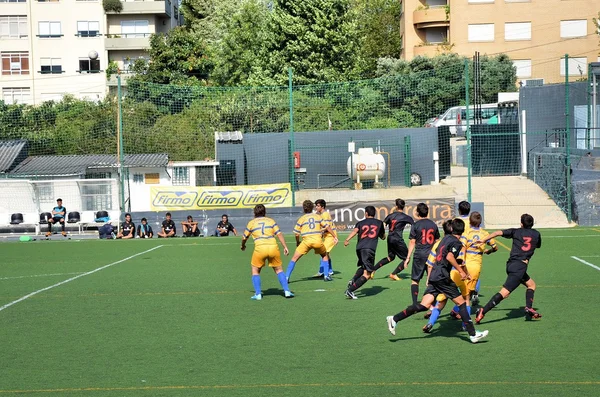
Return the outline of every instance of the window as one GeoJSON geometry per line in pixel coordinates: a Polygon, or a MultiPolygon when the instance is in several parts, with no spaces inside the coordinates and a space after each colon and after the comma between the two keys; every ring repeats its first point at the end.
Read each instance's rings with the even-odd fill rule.
{"type": "Polygon", "coordinates": [[[520,22],[518,23],[505,23],[505,41],[527,40],[531,40],[531,22],[520,22]]]}
{"type": "MultiPolygon", "coordinates": [[[[569,58],[568,67],[568,72],[569,76],[587,76],[587,57],[581,57],[579,58],[569,58]]],[[[560,75],[565,77],[566,71],[565,58],[561,58],[560,63],[560,75]]]]}
{"type": "Polygon", "coordinates": [[[62,65],[61,58],[41,58],[40,62],[41,66],[41,74],[58,74],[63,73],[61,63],[62,65]]]}
{"type": "Polygon", "coordinates": [[[94,37],[99,36],[99,21],[77,21],[77,32],[78,30],[77,36],[84,37],[94,37]]]}
{"type": "Polygon", "coordinates": [[[38,23],[39,25],[39,38],[53,38],[62,36],[61,31],[61,22],[57,21],[42,21],[38,23]]]}
{"type": "Polygon", "coordinates": [[[146,173],[145,176],[145,184],[160,184],[160,177],[159,173],[146,173]]]}
{"type": "Polygon", "coordinates": [[[138,56],[140,57],[133,57],[135,58],[127,57],[123,57],[123,68],[122,72],[125,73],[133,73],[133,66],[134,68],[135,63],[138,59],[142,59],[146,61],[146,64],[149,60],[149,58],[142,56],[138,56]]]}
{"type": "Polygon", "coordinates": [[[59,2],[59,0],[36,0],[39,2],[59,2]]]}
{"type": "Polygon", "coordinates": [[[494,24],[468,24],[468,42],[494,42],[494,24]]]}
{"type": "Polygon", "coordinates": [[[24,3],[27,1],[25,0],[0,0],[0,3],[24,3]]]}
{"type": "Polygon", "coordinates": [[[531,77],[532,64],[532,60],[513,60],[513,65],[516,69],[516,76],[519,78],[524,78],[531,77]]]}
{"type": "Polygon", "coordinates": [[[2,99],[6,104],[25,103],[29,102],[30,96],[30,88],[26,87],[27,88],[2,88],[2,99]]]}
{"type": "Polygon", "coordinates": [[[560,38],[566,38],[585,37],[587,34],[587,20],[570,20],[566,21],[560,21],[560,38]]]}
{"type": "Polygon", "coordinates": [[[142,174],[133,174],[133,182],[136,183],[143,183],[144,181],[144,175],[142,174]]]}
{"type": "Polygon", "coordinates": [[[121,21],[121,36],[130,38],[137,37],[146,37],[149,32],[149,24],[148,20],[136,20],[134,21],[121,21]]]}
{"type": "Polygon", "coordinates": [[[1,52],[2,66],[2,75],[25,75],[29,74],[29,57],[28,52],[1,52]]]}
{"type": "Polygon", "coordinates": [[[188,167],[174,167],[173,170],[173,179],[172,184],[175,186],[190,186],[189,171],[188,167]]]}
{"type": "Polygon", "coordinates": [[[27,16],[6,16],[2,15],[4,16],[0,16],[0,38],[26,38],[28,35],[27,20],[27,16]]]}
{"type": "Polygon", "coordinates": [[[76,72],[83,73],[98,73],[101,71],[100,68],[100,61],[97,57],[97,59],[83,58],[79,58],[79,68],[76,72]]]}

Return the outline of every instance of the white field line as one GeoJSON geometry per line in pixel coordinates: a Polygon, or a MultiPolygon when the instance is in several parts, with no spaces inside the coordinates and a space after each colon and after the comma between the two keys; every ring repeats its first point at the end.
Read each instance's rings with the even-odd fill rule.
{"type": "Polygon", "coordinates": [[[571,256],[571,258],[578,261],[595,269],[600,271],[600,267],[596,266],[595,265],[588,262],[575,256],[571,256]]]}
{"type": "Polygon", "coordinates": [[[132,255],[128,257],[111,263],[95,269],[88,272],[83,273],[76,276],[52,285],[38,290],[28,294],[20,298],[2,306],[0,306],[0,311],[4,310],[13,305],[23,301],[42,292],[46,291],[64,284],[68,283],[77,279],[97,272],[112,266],[126,261],[136,257],[150,252],[159,248],[163,247],[163,245],[159,245],[145,251],[132,255]]]}
{"type": "Polygon", "coordinates": [[[600,237],[598,234],[593,234],[595,235],[577,235],[559,236],[549,236],[543,235],[542,239],[553,238],[574,238],[589,237],[593,237],[597,238],[600,237]]]}
{"type": "Polygon", "coordinates": [[[22,276],[2,277],[0,280],[5,280],[18,279],[26,278],[47,277],[56,276],[71,275],[75,275],[85,273],[83,272],[73,272],[69,273],[65,273],[47,274],[32,275],[22,276]]]}

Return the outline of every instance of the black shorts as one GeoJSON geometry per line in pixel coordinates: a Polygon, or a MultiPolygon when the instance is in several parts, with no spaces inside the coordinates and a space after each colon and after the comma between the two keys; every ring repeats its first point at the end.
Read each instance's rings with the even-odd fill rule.
{"type": "Polygon", "coordinates": [[[387,244],[388,256],[391,260],[396,257],[403,261],[407,258],[408,249],[404,241],[400,239],[389,239],[388,237],[387,244]]]}
{"type": "Polygon", "coordinates": [[[425,274],[427,266],[426,263],[428,255],[422,255],[415,253],[413,260],[411,278],[412,280],[418,282],[422,279],[425,274]]]}
{"type": "Polygon", "coordinates": [[[60,220],[64,221],[64,217],[52,217],[51,219],[53,223],[58,223],[62,221],[60,220]]]}
{"type": "Polygon", "coordinates": [[[526,285],[524,284],[531,278],[527,273],[527,264],[526,264],[519,260],[507,262],[507,277],[505,282],[503,286],[505,288],[510,292],[514,291],[520,284],[526,285]]]}
{"type": "Polygon", "coordinates": [[[437,281],[430,281],[429,284],[423,294],[424,295],[430,294],[436,297],[440,294],[444,294],[448,299],[452,300],[462,295],[459,289],[454,282],[450,279],[445,280],[437,281]]]}
{"type": "Polygon", "coordinates": [[[361,249],[356,251],[358,259],[357,266],[361,267],[369,272],[374,272],[375,256],[375,250],[369,249],[361,249]]]}

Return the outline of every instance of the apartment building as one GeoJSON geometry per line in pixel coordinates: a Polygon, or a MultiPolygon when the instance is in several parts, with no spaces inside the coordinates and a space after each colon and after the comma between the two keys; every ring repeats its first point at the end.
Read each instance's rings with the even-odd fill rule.
{"type": "Polygon", "coordinates": [[[7,103],[24,103],[37,104],[49,100],[59,100],[66,94],[93,100],[104,98],[110,84],[116,84],[116,80],[108,81],[105,73],[110,61],[114,61],[125,75],[131,63],[139,57],[146,57],[150,34],[158,32],[166,32],[182,22],[177,0],[139,1],[122,1],[121,12],[105,11],[101,0],[0,0],[0,80],[1,98],[7,103]]]}
{"type": "Polygon", "coordinates": [[[401,0],[403,4],[401,27],[403,38],[403,49],[402,58],[410,60],[416,56],[434,56],[440,53],[452,52],[471,57],[475,51],[490,55],[505,53],[510,56],[516,66],[518,79],[523,82],[542,81],[549,83],[565,81],[566,70],[564,56],[569,53],[568,75],[571,81],[587,76],[588,63],[599,61],[599,38],[591,18],[597,17],[600,10],[600,0],[582,0],[401,0]]]}

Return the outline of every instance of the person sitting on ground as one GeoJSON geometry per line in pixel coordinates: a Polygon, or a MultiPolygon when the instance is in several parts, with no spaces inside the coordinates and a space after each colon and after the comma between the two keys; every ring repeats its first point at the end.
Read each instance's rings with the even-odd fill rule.
{"type": "Polygon", "coordinates": [[[228,236],[231,231],[236,236],[237,236],[237,232],[233,225],[228,221],[228,217],[227,213],[222,215],[222,220],[218,222],[214,235],[218,237],[221,236],[228,236]]]}
{"type": "Polygon", "coordinates": [[[147,219],[146,218],[142,218],[140,223],[142,224],[138,225],[137,232],[137,236],[140,238],[152,238],[153,236],[153,231],[151,226],[147,223],[147,219]]]}
{"type": "Polygon", "coordinates": [[[167,211],[166,215],[166,219],[162,222],[162,229],[161,231],[157,233],[159,238],[163,237],[161,238],[175,237],[176,233],[176,227],[174,222],[171,218],[171,213],[167,211]]]}
{"type": "Polygon", "coordinates": [[[125,215],[125,221],[121,224],[121,228],[116,237],[118,239],[130,239],[135,237],[135,225],[131,220],[131,216],[128,212],[125,215]]]}
{"type": "Polygon", "coordinates": [[[193,220],[193,217],[189,214],[186,221],[181,222],[183,235],[185,237],[196,237],[200,235],[200,232],[198,228],[198,222],[193,220]]]}
{"type": "Polygon", "coordinates": [[[65,224],[66,212],[66,208],[62,204],[62,199],[58,197],[57,202],[57,206],[53,208],[52,213],[52,218],[48,219],[48,230],[45,237],[49,237],[52,233],[52,225],[55,223],[61,223],[61,234],[66,237],[65,224]]]}

